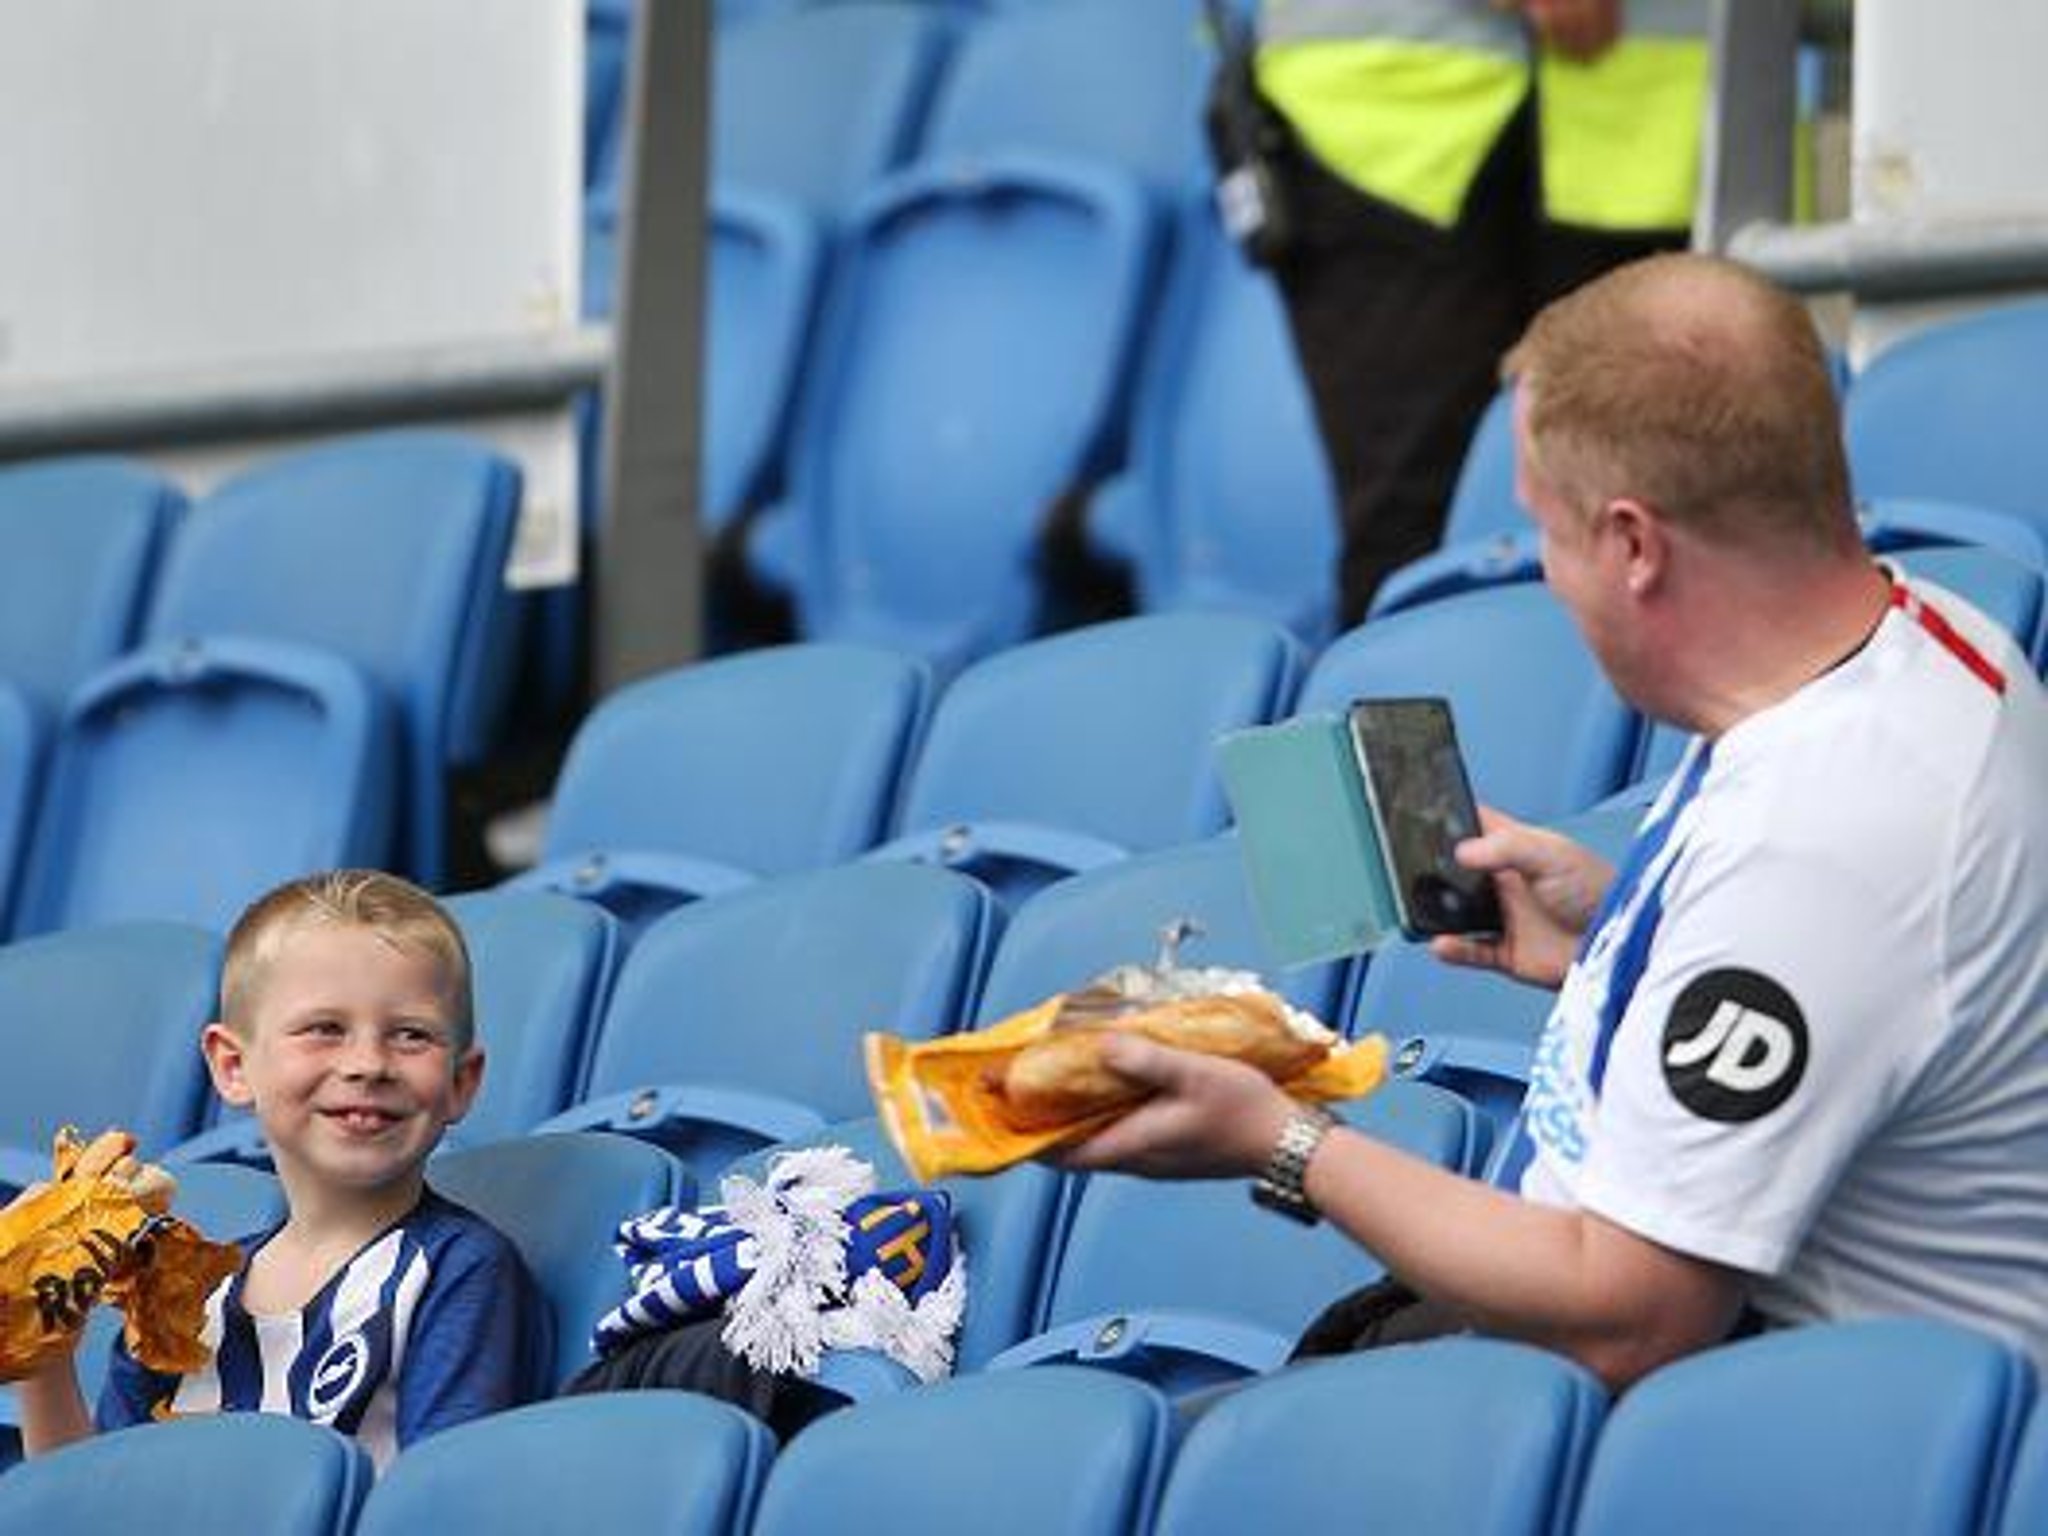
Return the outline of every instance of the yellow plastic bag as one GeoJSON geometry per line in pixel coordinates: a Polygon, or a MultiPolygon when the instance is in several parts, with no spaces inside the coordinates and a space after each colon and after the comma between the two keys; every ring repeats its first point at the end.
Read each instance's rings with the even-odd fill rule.
{"type": "Polygon", "coordinates": [[[92,1306],[104,1299],[122,1308],[129,1351],[146,1367],[180,1374],[201,1367],[209,1355],[200,1340],[206,1298],[241,1262],[234,1245],[209,1242],[187,1224],[164,1213],[169,1183],[154,1169],[144,1178],[132,1162],[133,1138],[109,1131],[87,1147],[68,1128],[56,1138],[52,1181],[26,1192],[0,1212],[0,1380],[18,1379],[74,1347],[92,1306]],[[116,1164],[135,1171],[130,1177],[115,1174],[116,1164]]]}
{"type": "MultiPolygon", "coordinates": [[[[1082,1139],[1130,1110],[1131,1104],[1047,1126],[1021,1129],[1008,1117],[999,1084],[1004,1068],[1017,1053],[1080,1013],[1097,1023],[1103,1017],[1102,982],[1080,994],[1061,994],[979,1031],[914,1043],[886,1033],[869,1033],[864,1040],[865,1067],[878,1113],[906,1165],[920,1183],[957,1173],[982,1174],[997,1171],[1060,1144],[1082,1139]]],[[[1381,1035],[1344,1043],[1332,1034],[1330,1047],[1320,1060],[1280,1082],[1293,1097],[1317,1102],[1356,1097],[1376,1088],[1386,1073],[1387,1043],[1381,1035]]],[[[1131,1011],[1158,1005],[1158,998],[1133,998],[1131,1011]]],[[[1129,968],[1111,976],[1152,974],[1129,968]]],[[[1240,974],[1204,972],[1195,976],[1240,974]]]]}

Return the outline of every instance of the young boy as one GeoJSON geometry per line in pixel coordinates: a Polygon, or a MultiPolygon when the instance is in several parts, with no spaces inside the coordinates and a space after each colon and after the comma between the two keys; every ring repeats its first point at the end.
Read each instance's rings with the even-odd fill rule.
{"type": "MultiPolygon", "coordinates": [[[[462,1119],[481,1085],[483,1053],[474,1041],[468,955],[455,923],[428,894],[389,874],[348,870],[307,877],[274,889],[246,911],[230,935],[222,978],[222,1019],[205,1027],[200,1041],[216,1089],[228,1104],[252,1108],[266,1136],[288,1205],[284,1223],[246,1242],[244,1265],[210,1297],[205,1339],[216,1353],[206,1369],[179,1378],[148,1371],[118,1348],[95,1417],[102,1430],[183,1414],[240,1411],[286,1412],[355,1435],[381,1470],[400,1448],[439,1429],[525,1400],[545,1325],[535,1289],[511,1243],[485,1221],[427,1189],[423,1167],[448,1126],[462,1119]]],[[[19,1385],[24,1450],[32,1456],[95,1432],[67,1356],[19,1385]]]]}

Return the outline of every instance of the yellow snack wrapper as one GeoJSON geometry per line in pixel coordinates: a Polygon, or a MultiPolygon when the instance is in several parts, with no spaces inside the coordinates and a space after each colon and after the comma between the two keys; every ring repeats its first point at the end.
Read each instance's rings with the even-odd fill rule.
{"type": "MultiPolygon", "coordinates": [[[[1013,1123],[998,1085],[1005,1067],[1022,1049],[1049,1034],[1072,1006],[1075,994],[1060,994],[982,1030],[917,1042],[875,1031],[863,1037],[866,1072],[877,1110],[903,1161],[920,1183],[952,1174],[992,1173],[1060,1144],[1081,1139],[1128,1112],[1132,1104],[1024,1130],[1013,1123]]],[[[1357,1041],[1336,1043],[1315,1063],[1278,1081],[1294,1098],[1328,1101],[1362,1096],[1385,1078],[1388,1048],[1384,1037],[1373,1035],[1357,1041]]]]}
{"type": "Polygon", "coordinates": [[[197,1369],[209,1356],[200,1340],[206,1298],[241,1262],[234,1245],[209,1242],[184,1222],[160,1213],[167,1183],[156,1170],[141,1171],[132,1161],[133,1138],[112,1131],[85,1146],[67,1128],[55,1141],[52,1182],[30,1189],[0,1212],[0,1380],[18,1379],[74,1347],[92,1306],[104,1298],[124,1311],[126,1343],[137,1360],[153,1369],[180,1373],[197,1369]]]}

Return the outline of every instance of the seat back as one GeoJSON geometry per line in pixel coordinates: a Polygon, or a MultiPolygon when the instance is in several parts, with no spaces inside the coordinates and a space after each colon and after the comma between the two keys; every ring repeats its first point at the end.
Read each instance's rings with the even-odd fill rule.
{"type": "Polygon", "coordinates": [[[998,929],[998,916],[987,891],[958,873],[913,865],[857,864],[768,882],[678,910],[651,927],[627,956],[599,1031],[584,1096],[587,1100],[671,1083],[734,1091],[800,1108],[817,1124],[871,1113],[859,1037],[872,1029],[920,1038],[946,1033],[970,1015],[998,929]]]}
{"type": "MultiPolygon", "coordinates": [[[[965,1311],[956,1345],[955,1365],[959,1371],[974,1371],[1032,1330],[1043,1280],[1043,1261],[1050,1244],[1064,1177],[1045,1164],[1025,1161],[991,1175],[938,1180],[937,1186],[948,1195],[968,1278],[965,1311]]],[[[879,1189],[907,1188],[915,1183],[877,1119],[870,1116],[836,1123],[813,1134],[740,1160],[732,1168],[758,1181],[773,1153],[801,1146],[837,1145],[872,1165],[879,1189]]],[[[701,1192],[706,1201],[716,1198],[715,1188],[701,1192]]]]}
{"type": "Polygon", "coordinates": [[[203,1120],[209,1087],[197,1040],[202,1026],[215,1015],[221,944],[212,932],[175,923],[109,924],[0,946],[0,1051],[9,1063],[0,1080],[0,1184],[15,1187],[49,1176],[51,1138],[62,1124],[72,1123],[89,1135],[112,1125],[130,1130],[149,1156],[194,1131],[203,1120]]]}
{"type": "Polygon", "coordinates": [[[989,1023],[1082,984],[1120,964],[1153,962],[1169,928],[1193,924],[1178,948],[1181,965],[1220,966],[1258,973],[1292,1002],[1336,1026],[1349,969],[1342,961],[1280,970],[1267,947],[1252,905],[1235,833],[1132,857],[1060,882],[1038,893],[1016,910],[997,949],[982,996],[980,1019],[989,1023]]]}
{"type": "Polygon", "coordinates": [[[40,783],[46,728],[42,717],[23,691],[0,680],[0,939],[10,932],[15,895],[30,839],[40,783]]]}
{"type": "Polygon", "coordinates": [[[330,653],[281,642],[220,639],[152,645],[109,666],[76,691],[57,732],[13,927],[21,935],[133,918],[175,919],[225,931],[246,904],[275,884],[315,868],[382,865],[389,855],[395,780],[393,719],[377,689],[358,669],[330,653]]]}
{"type": "MultiPolygon", "coordinates": [[[[1247,1200],[1242,1184],[1202,1181],[1161,1183],[1118,1174],[1090,1174],[1081,1182],[1056,1251],[1039,1333],[997,1363],[1034,1365],[1045,1359],[1078,1359],[1150,1379],[1175,1390],[1279,1367],[1302,1330],[1329,1302],[1384,1275],[1382,1266],[1353,1240],[1329,1225],[1308,1228],[1276,1218],[1247,1200]]],[[[1484,1126],[1469,1105],[1433,1085],[1395,1080],[1358,1103],[1337,1107],[1345,1123],[1440,1167],[1468,1173],[1477,1169],[1485,1152],[1484,1126]]]]}
{"type": "Polygon", "coordinates": [[[877,640],[928,657],[948,672],[970,658],[1022,638],[1036,621],[1032,553],[1047,515],[1085,478],[1110,435],[1144,311],[1156,227],[1140,188],[1128,175],[1083,162],[1010,158],[904,170],[880,182],[855,209],[827,304],[792,446],[788,540],[798,548],[788,571],[805,637],[877,640]]]}
{"type": "Polygon", "coordinates": [[[111,457],[78,457],[31,462],[0,469],[0,680],[20,688],[41,711],[54,716],[75,685],[135,642],[163,541],[184,500],[174,487],[144,467],[111,457]]]}
{"type": "Polygon", "coordinates": [[[2036,300],[2001,305],[1924,330],[1882,351],[1855,375],[1846,395],[1845,425],[1852,477],[1860,496],[1946,500],[2009,511],[2048,523],[2048,439],[2039,429],[2038,403],[2048,389],[2048,302],[2036,300]]]}
{"type": "Polygon", "coordinates": [[[1529,520],[1515,492],[1512,388],[1504,387],[1498,391],[1479,420],[1468,446],[1455,484],[1440,545],[1446,548],[1497,534],[1525,532],[1529,520]]]}
{"type": "Polygon", "coordinates": [[[729,1536],[745,1530],[775,1446],[764,1424],[729,1404],[679,1390],[584,1395],[540,1403],[461,1424],[411,1448],[394,1463],[363,1506],[354,1536],[408,1536],[454,1523],[503,1536],[549,1536],[566,1530],[619,1531],[650,1528],[677,1536],[729,1536]]]}
{"type": "Polygon", "coordinates": [[[990,11],[966,28],[937,90],[919,152],[926,162],[969,160],[1017,152],[1053,154],[1102,161],[1129,172],[1167,199],[1213,175],[1200,128],[1212,57],[1190,0],[1052,0],[990,11]]]}
{"type": "Polygon", "coordinates": [[[250,1413],[189,1417],[102,1435],[12,1469],[0,1482],[0,1528],[55,1536],[93,1536],[134,1526],[139,1521],[163,1531],[250,1530],[273,1536],[346,1536],[372,1481],[368,1456],[335,1430],[282,1415],[250,1413]]]}
{"type": "Polygon", "coordinates": [[[779,480],[790,414],[807,347],[823,273],[824,246],[818,224],[796,202],[761,191],[729,186],[715,190],[708,209],[710,246],[706,282],[702,517],[708,529],[720,530],[769,497],[779,480]]]}
{"type": "Polygon", "coordinates": [[[1327,1536],[1369,1528],[1482,1536],[1544,1536],[1564,1530],[1606,1406],[1606,1392],[1585,1372],[1551,1353],[1495,1340],[1457,1338],[1333,1359],[1286,1371],[1234,1393],[1198,1421],[1178,1452],[1162,1496],[1157,1536],[1218,1536],[1258,1529],[1327,1536]]]}
{"type": "Polygon", "coordinates": [[[935,7],[898,0],[847,0],[827,6],[792,6],[716,30],[713,40],[711,154],[715,182],[786,196],[827,222],[844,212],[878,176],[907,159],[915,146],[949,41],[944,20],[935,7]]]}
{"type": "Polygon", "coordinates": [[[1330,471],[1275,285],[1267,272],[1251,266],[1222,229],[1207,190],[1183,204],[1173,246],[1173,272],[1135,403],[1130,468],[1095,499],[1091,524],[1113,551],[1132,562],[1141,606],[1148,611],[1194,608],[1248,612],[1285,625],[1311,645],[1328,638],[1338,525],[1330,471]]]}
{"type": "Polygon", "coordinates": [[[695,1187],[674,1159],[657,1147],[628,1138],[597,1134],[530,1136],[450,1151],[432,1161],[428,1180],[436,1191],[488,1220],[514,1242],[545,1299],[551,1335],[545,1386],[559,1387],[591,1360],[590,1337],[595,1320],[625,1296],[626,1277],[610,1246],[619,1221],[661,1205],[689,1202],[695,1187]]]}
{"type": "Polygon", "coordinates": [[[645,891],[635,898],[617,855],[650,853],[685,861],[677,880],[708,865],[727,872],[726,884],[831,865],[873,845],[885,831],[928,704],[929,673],[912,658],[865,646],[813,644],[761,649],[697,663],[628,686],[604,700],[580,726],[557,780],[545,837],[539,882],[566,891],[657,909],[701,891],[645,891]]]}
{"type": "Polygon", "coordinates": [[[516,655],[508,630],[513,612],[503,577],[519,507],[520,475],[513,463],[480,443],[445,433],[404,431],[344,439],[270,461],[223,485],[190,512],[169,549],[146,633],[153,641],[227,635],[285,640],[326,649],[358,666],[391,701],[399,716],[405,768],[399,848],[405,869],[430,887],[439,886],[446,866],[444,776],[448,766],[477,761],[488,749],[516,655]]]}
{"type": "Polygon", "coordinates": [[[478,1143],[521,1134],[572,1101],[581,1083],[591,1038],[608,997],[620,950],[618,925],[608,914],[590,904],[543,892],[486,891],[449,898],[446,905],[461,929],[470,955],[478,1035],[489,1060],[482,1091],[456,1132],[459,1143],[478,1143]]]}
{"type": "Polygon", "coordinates": [[[1051,1370],[957,1379],[875,1401],[812,1424],[778,1457],[763,1495],[753,1536],[896,1536],[906,1530],[972,1529],[984,1536],[1034,1536],[1055,1531],[1074,1536],[1115,1536],[1146,1529],[1168,1451],[1170,1411],[1161,1396],[1143,1384],[1091,1371],[1051,1370]]]}
{"type": "MultiPolygon", "coordinates": [[[[1103,845],[1104,857],[1187,842],[1221,830],[1228,814],[1211,753],[1215,738],[1229,730],[1270,720],[1284,709],[1295,685],[1298,650],[1287,634],[1265,621],[1229,614],[1151,615],[1069,631],[991,656],[955,680],[940,700],[905,794],[899,825],[909,834],[964,827],[964,866],[1000,880],[999,873],[974,863],[977,830],[1005,826],[1072,832],[1103,845]]],[[[996,855],[1030,856],[1029,838],[1012,850],[993,832],[981,841],[996,855]]]]}
{"type": "Polygon", "coordinates": [[[2006,1490],[1998,1529],[2002,1536],[2028,1536],[2048,1529],[2048,1411],[2043,1411],[2038,1399],[2015,1456],[2006,1490]]]}
{"type": "Polygon", "coordinates": [[[1341,636],[1316,662],[1302,688],[1299,709],[1342,711],[1357,697],[1441,695],[1450,700],[1463,755],[1478,799],[1527,819],[1548,820],[1588,806],[1629,780],[1637,748],[1639,718],[1617,697],[1565,611],[1542,585],[1518,584],[1472,591],[1374,620],[1341,636]]]}
{"type": "Polygon", "coordinates": [[[1990,1516],[2032,1393],[2031,1371],[2016,1351],[1955,1325],[1897,1319],[1807,1327],[1769,1334],[1679,1361],[1637,1384],[1616,1406],[1595,1450],[1576,1530],[1583,1536],[1654,1530],[1680,1536],[1737,1530],[1882,1530],[1906,1536],[1958,1536],[1981,1529],[1990,1516]]]}

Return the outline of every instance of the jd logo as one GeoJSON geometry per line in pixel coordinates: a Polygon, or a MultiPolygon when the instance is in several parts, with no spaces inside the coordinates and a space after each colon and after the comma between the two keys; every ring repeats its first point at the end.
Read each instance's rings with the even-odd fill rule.
{"type": "Polygon", "coordinates": [[[1756,971],[1728,968],[1709,971],[1688,984],[1674,1003],[1663,1035],[1663,1069],[1668,1086],[1679,1101],[1702,1118],[1733,1124],[1755,1120],[1780,1106],[1796,1089],[1807,1065],[1808,1037],[1801,1010],[1783,986],[1756,971]]]}
{"type": "Polygon", "coordinates": [[[369,1349],[360,1333],[351,1333],[331,1344],[320,1356],[312,1371],[306,1393],[306,1402],[309,1416],[322,1421],[330,1419],[348,1402],[360,1383],[369,1366],[369,1349]]]}
{"type": "Polygon", "coordinates": [[[89,1262],[77,1267],[68,1275],[54,1272],[35,1275],[32,1280],[39,1327],[45,1335],[75,1331],[120,1264],[125,1253],[121,1241],[110,1232],[92,1228],[78,1238],[89,1262]]]}

